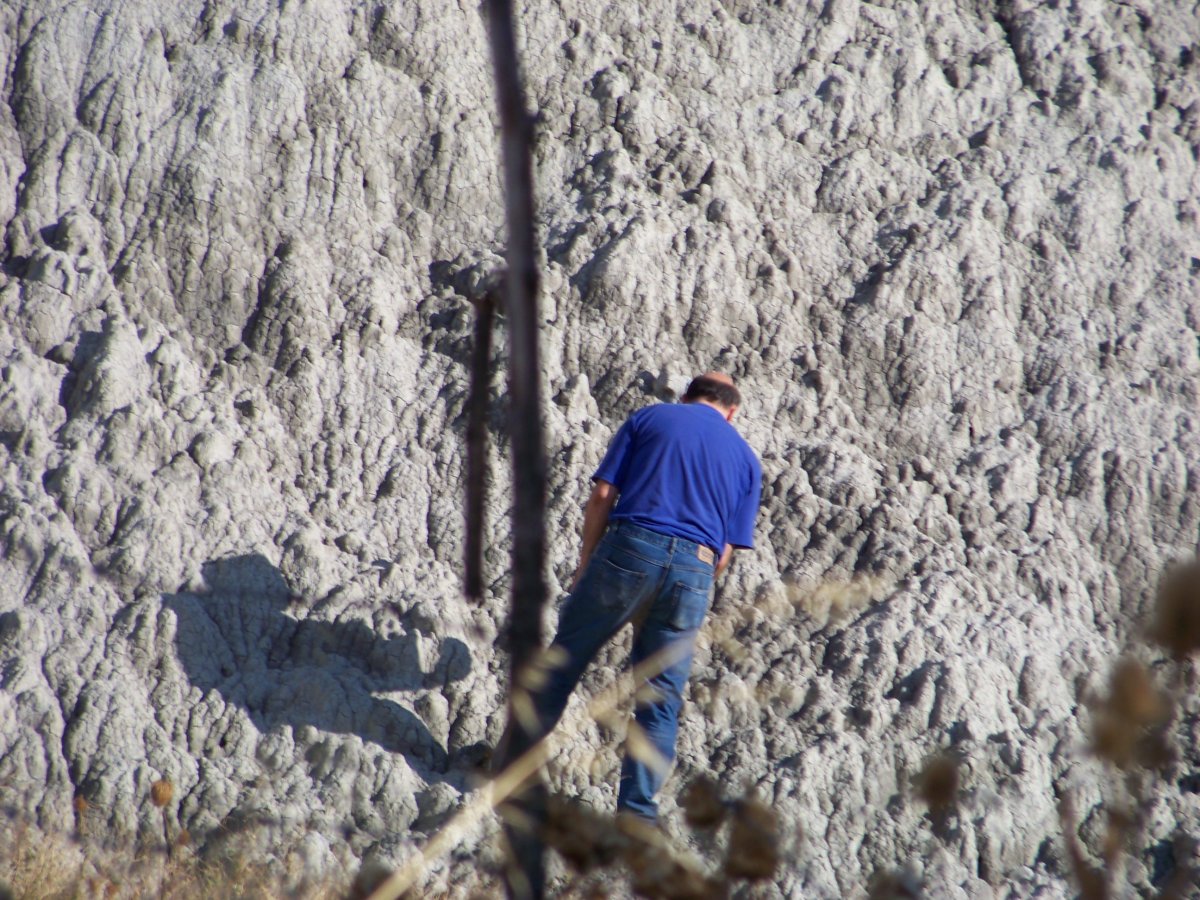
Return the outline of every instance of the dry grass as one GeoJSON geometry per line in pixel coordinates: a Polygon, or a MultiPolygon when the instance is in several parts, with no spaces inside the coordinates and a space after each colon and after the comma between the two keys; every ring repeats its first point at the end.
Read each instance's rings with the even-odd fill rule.
{"type": "Polygon", "coordinates": [[[873,576],[859,576],[845,581],[825,581],[812,586],[790,585],[787,592],[790,603],[810,616],[822,625],[838,624],[847,620],[873,602],[887,594],[893,584],[889,579],[873,576]]]}
{"type": "Polygon", "coordinates": [[[71,836],[48,834],[18,821],[7,826],[0,837],[0,897],[4,900],[123,900],[127,898],[155,897],[161,900],[273,900],[282,896],[302,900],[330,900],[347,897],[346,886],[333,880],[320,884],[298,882],[277,866],[228,855],[218,859],[205,859],[188,844],[174,846],[171,851],[160,845],[149,848],[122,847],[106,849],[71,836]]]}
{"type": "Polygon", "coordinates": [[[667,900],[706,900],[728,896],[740,881],[765,881],[775,877],[782,856],[779,824],[775,812],[749,794],[737,799],[723,799],[711,781],[696,781],[685,790],[684,805],[689,807],[688,822],[698,830],[714,830],[729,822],[728,850],[720,863],[701,860],[675,846],[659,828],[629,816],[612,818],[598,813],[582,804],[560,796],[550,796],[546,826],[541,831],[546,845],[556,850],[581,877],[623,865],[632,888],[639,896],[667,900]]]}
{"type": "MultiPolygon", "coordinates": [[[[561,725],[557,733],[540,742],[477,791],[424,847],[373,890],[370,900],[395,900],[416,890],[432,863],[459,843],[489,815],[519,793],[545,768],[557,744],[572,737],[561,725]]],[[[812,616],[817,609],[824,621],[846,617],[885,593],[890,582],[876,578],[864,578],[801,590],[791,589],[761,598],[760,602],[732,616],[711,616],[705,630],[708,640],[734,658],[745,650],[736,633],[756,616],[784,623],[798,612],[812,616]]],[[[690,787],[682,803],[693,807],[697,816],[716,815],[715,806],[727,806],[733,817],[728,840],[734,853],[719,868],[721,876],[704,876],[707,887],[733,879],[759,880],[774,872],[779,860],[779,830],[774,811],[749,797],[734,801],[720,800],[713,784],[690,787]],[[709,804],[707,814],[698,810],[703,804],[709,804]]],[[[638,695],[644,682],[673,663],[683,648],[667,646],[590,701],[586,719],[619,727],[626,718],[618,712],[638,695]]],[[[528,692],[541,686],[557,661],[546,650],[517,677],[512,704],[514,713],[528,730],[536,725],[528,692]]],[[[668,765],[633,724],[628,724],[626,750],[653,767],[668,765]]],[[[574,838],[557,834],[544,836],[548,845],[559,848],[568,860],[580,851],[574,838]]],[[[631,866],[631,886],[644,896],[676,896],[650,893],[646,878],[637,874],[644,865],[631,866]]],[[[675,889],[690,897],[685,886],[693,882],[665,863],[654,871],[675,871],[679,879],[675,889]]],[[[762,704],[765,698],[750,698],[762,704]]]]}
{"type": "MultiPolygon", "coordinates": [[[[454,847],[492,811],[499,810],[510,816],[520,814],[508,801],[520,795],[544,768],[557,742],[569,737],[561,732],[538,742],[473,795],[420,852],[373,889],[370,900],[391,900],[410,895],[422,881],[431,863],[454,847]]],[[[688,893],[681,885],[718,883],[670,854],[650,853],[645,842],[630,844],[626,833],[619,856],[630,866],[632,888],[645,896],[717,896],[688,893]],[[652,893],[649,872],[670,873],[671,893],[652,893]]],[[[587,709],[590,720],[613,721],[615,711],[635,696],[644,681],[674,663],[687,648],[673,644],[638,664],[627,679],[622,679],[592,699],[587,709]]],[[[774,822],[774,813],[748,798],[732,803],[739,816],[754,818],[754,823],[743,823],[742,828],[755,828],[757,836],[766,846],[757,862],[747,863],[756,872],[764,870],[767,859],[778,861],[778,843],[773,834],[767,840],[768,820],[774,822]],[[756,812],[749,812],[752,802],[756,812]]],[[[544,678],[543,670],[556,664],[545,652],[518,679],[512,706],[516,715],[531,715],[532,704],[526,692],[544,678]]],[[[632,724],[627,735],[627,750],[649,765],[666,767],[666,762],[632,724]]],[[[565,836],[557,832],[551,822],[542,838],[551,847],[562,845],[566,859],[579,853],[580,840],[589,845],[595,841],[585,835],[565,836]]],[[[589,822],[599,830],[604,817],[581,811],[573,820],[580,829],[589,822]]],[[[741,878],[755,878],[759,875],[737,875],[741,878]]],[[[526,827],[536,827],[535,823],[527,822],[526,827]]]]}
{"type": "MultiPolygon", "coordinates": [[[[483,818],[545,767],[550,745],[545,742],[473,796],[426,848],[396,872],[381,871],[371,884],[304,883],[288,877],[286,855],[275,865],[256,864],[235,855],[208,859],[195,850],[185,832],[172,826],[173,785],[165,778],[152,784],[148,800],[163,813],[163,841],[153,848],[121,852],[97,849],[87,828],[88,805],[78,797],[75,809],[80,835],[56,838],[19,824],[0,831],[0,900],[58,900],[62,898],[276,898],[393,897],[417,889],[432,861],[461,841],[483,818]]],[[[643,897],[722,897],[739,881],[773,880],[782,857],[780,826],[773,810],[749,796],[729,800],[714,781],[701,779],[690,784],[679,799],[687,826],[698,832],[725,832],[723,859],[700,860],[673,846],[661,832],[603,816],[573,801],[553,796],[543,838],[578,874],[574,888],[621,867],[634,891],[643,897]]],[[[1111,898],[1126,855],[1144,828],[1144,811],[1168,757],[1177,702],[1170,692],[1160,687],[1153,672],[1130,655],[1116,663],[1107,694],[1093,706],[1092,749],[1114,772],[1106,831],[1094,857],[1080,844],[1076,816],[1069,795],[1060,804],[1066,856],[1082,897],[1096,900],[1111,898]]],[[[785,620],[798,612],[824,622],[844,620],[886,592],[888,584],[876,578],[778,591],[739,615],[714,617],[707,630],[714,646],[737,645],[737,632],[752,619],[785,620]]],[[[1200,562],[1173,568],[1163,579],[1149,637],[1180,667],[1200,650],[1200,562]]],[[[936,819],[952,813],[958,802],[960,773],[952,757],[932,756],[914,780],[915,795],[936,819]]],[[[616,711],[632,699],[641,680],[671,659],[654,659],[591,702],[589,716],[600,721],[617,720],[616,711]]],[[[885,872],[871,881],[872,898],[917,896],[921,886],[911,872],[885,872]]],[[[1181,868],[1160,897],[1182,897],[1191,874],[1181,868]]],[[[545,672],[531,669],[519,690],[537,687],[545,672]]],[[[629,745],[635,753],[640,745],[635,732],[629,745]]]]}
{"type": "MultiPolygon", "coordinates": [[[[48,839],[17,823],[7,830],[7,837],[0,840],[0,897],[10,896],[24,900],[47,900],[77,896],[81,887],[90,887],[92,879],[87,872],[86,862],[77,846],[60,840],[48,839]]],[[[105,896],[105,891],[99,890],[94,895],[105,896]]]]}

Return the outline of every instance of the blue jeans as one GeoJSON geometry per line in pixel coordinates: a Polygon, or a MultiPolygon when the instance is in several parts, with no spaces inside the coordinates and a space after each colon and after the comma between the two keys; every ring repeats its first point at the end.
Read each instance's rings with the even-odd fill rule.
{"type": "Polygon", "coordinates": [[[711,559],[713,555],[696,543],[620,521],[611,525],[596,549],[576,587],[563,604],[553,646],[560,649],[561,664],[551,670],[547,682],[532,698],[543,733],[548,733],[558,721],[584,670],[599,650],[627,621],[636,623],[631,662],[637,667],[646,661],[648,690],[636,705],[635,720],[662,759],[656,764],[625,748],[617,808],[654,821],[658,815],[654,797],[662,785],[674,756],[683,691],[689,676],[695,639],[708,609],[714,569],[701,555],[711,559]]]}

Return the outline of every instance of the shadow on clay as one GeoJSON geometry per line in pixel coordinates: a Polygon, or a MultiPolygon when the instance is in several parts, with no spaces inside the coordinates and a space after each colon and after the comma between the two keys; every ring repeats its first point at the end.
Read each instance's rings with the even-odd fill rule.
{"type": "Polygon", "coordinates": [[[399,633],[385,637],[360,620],[334,622],[295,618],[287,611],[292,598],[281,572],[262,555],[252,554],[210,561],[201,568],[207,591],[163,595],[163,605],[176,614],[176,650],[191,683],[205,692],[216,690],[225,701],[245,710],[256,727],[264,733],[285,724],[295,730],[308,725],[324,732],[354,734],[404,758],[431,780],[453,767],[446,750],[418,715],[396,702],[374,696],[379,692],[435,691],[469,674],[471,657],[465,644],[454,638],[436,638],[401,615],[399,633]],[[437,648],[437,659],[422,670],[423,649],[437,648]]]}

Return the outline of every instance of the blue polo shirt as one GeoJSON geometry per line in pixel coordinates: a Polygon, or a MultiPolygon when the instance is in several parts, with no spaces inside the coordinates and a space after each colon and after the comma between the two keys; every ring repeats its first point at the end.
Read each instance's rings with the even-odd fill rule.
{"type": "Polygon", "coordinates": [[[609,521],[624,520],[656,532],[692,540],[721,552],[726,544],[744,548],[753,548],[753,530],[760,499],[762,467],[748,444],[718,410],[703,403],[656,404],[635,412],[619,429],[593,478],[614,484],[620,494],[609,521]]]}

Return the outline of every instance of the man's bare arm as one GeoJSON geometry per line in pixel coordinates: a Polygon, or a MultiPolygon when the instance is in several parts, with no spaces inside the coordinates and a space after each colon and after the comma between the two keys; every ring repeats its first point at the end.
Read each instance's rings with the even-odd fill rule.
{"type": "Polygon", "coordinates": [[[606,529],[610,513],[617,499],[618,492],[613,484],[597,479],[585,507],[580,560],[570,588],[574,590],[587,565],[590,558],[606,529]]]}
{"type": "Polygon", "coordinates": [[[726,544],[715,568],[714,574],[714,578],[721,575],[728,566],[732,558],[734,548],[730,544],[726,544]]]}

